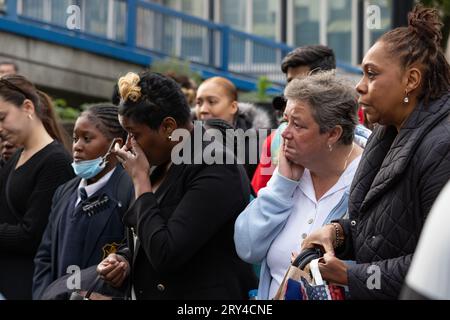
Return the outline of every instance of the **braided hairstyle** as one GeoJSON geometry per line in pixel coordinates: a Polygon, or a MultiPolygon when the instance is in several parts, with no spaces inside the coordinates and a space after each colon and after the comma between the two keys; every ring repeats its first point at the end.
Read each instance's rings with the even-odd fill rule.
{"type": "Polygon", "coordinates": [[[122,138],[125,143],[127,137],[127,133],[122,127],[118,119],[118,107],[108,103],[103,103],[101,104],[97,104],[90,106],[87,110],[82,113],[82,116],[86,116],[91,122],[95,124],[96,128],[100,130],[107,138],[111,140],[115,138],[122,138]]]}
{"type": "Polygon", "coordinates": [[[157,73],[145,71],[138,74],[129,72],[126,76],[119,79],[118,85],[121,101],[119,107],[119,114],[128,118],[137,123],[144,124],[153,130],[158,130],[164,119],[171,116],[177,123],[179,127],[186,125],[191,119],[190,107],[179,85],[172,79],[157,73]]]}
{"type": "Polygon", "coordinates": [[[443,24],[440,20],[437,10],[432,8],[426,8],[418,4],[408,16],[408,27],[397,28],[388,32],[381,37],[378,41],[385,43],[389,52],[393,56],[398,57],[401,67],[405,69],[417,63],[421,65],[422,73],[422,86],[421,91],[418,96],[418,100],[424,100],[425,104],[428,104],[430,100],[434,100],[438,98],[443,94],[449,91],[450,85],[450,68],[440,44],[442,39],[441,29],[443,24]]]}

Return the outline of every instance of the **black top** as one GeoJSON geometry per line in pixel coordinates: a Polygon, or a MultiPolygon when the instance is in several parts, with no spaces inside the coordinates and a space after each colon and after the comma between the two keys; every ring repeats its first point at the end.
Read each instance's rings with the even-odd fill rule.
{"type": "Polygon", "coordinates": [[[248,203],[250,195],[249,182],[242,165],[208,165],[204,164],[173,164],[168,172],[164,181],[155,193],[146,193],[139,197],[127,213],[125,219],[127,225],[135,228],[138,238],[134,256],[125,247],[122,252],[132,264],[132,278],[137,299],[247,299],[248,290],[256,288],[256,279],[251,266],[238,259],[233,240],[235,219],[248,203]]]}
{"type": "Polygon", "coordinates": [[[40,242],[48,220],[53,195],[57,187],[75,176],[71,167],[72,158],[60,143],[52,142],[34,155],[15,171],[15,167],[20,157],[21,149],[7,162],[0,172],[0,253],[0,291],[8,298],[29,298],[31,293],[32,261],[40,242]],[[9,193],[9,206],[6,198],[9,193]],[[8,192],[5,191],[8,184],[8,192]]]}
{"type": "Polygon", "coordinates": [[[427,107],[421,104],[415,109],[399,132],[393,126],[378,126],[370,137],[352,184],[349,205],[350,220],[340,220],[345,232],[345,245],[337,251],[337,255],[344,260],[356,260],[357,264],[349,266],[348,271],[349,290],[352,299],[398,299],[426,218],[436,198],[450,178],[450,94],[447,94],[427,107]]]}

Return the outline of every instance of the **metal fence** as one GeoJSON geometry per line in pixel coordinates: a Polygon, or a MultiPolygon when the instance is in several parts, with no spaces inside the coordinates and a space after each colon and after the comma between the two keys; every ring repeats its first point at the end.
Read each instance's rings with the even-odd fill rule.
{"type": "MultiPolygon", "coordinates": [[[[0,10],[3,2],[6,7],[5,15],[10,19],[35,23],[46,29],[55,29],[73,34],[79,37],[91,37],[109,41],[116,45],[136,51],[150,51],[162,57],[167,56],[176,57],[202,65],[214,68],[222,72],[230,72],[248,76],[256,79],[261,76],[266,76],[272,81],[281,86],[284,82],[285,77],[280,70],[280,63],[283,57],[293,48],[281,43],[232,29],[228,26],[197,18],[149,1],[137,0],[8,0],[0,0],[0,10]],[[72,29],[67,29],[67,21],[72,15],[77,22],[77,7],[80,14],[78,28],[72,29]],[[70,6],[76,2],[76,7],[70,6]]],[[[351,73],[360,72],[355,68],[341,64],[339,65],[351,73]]]]}

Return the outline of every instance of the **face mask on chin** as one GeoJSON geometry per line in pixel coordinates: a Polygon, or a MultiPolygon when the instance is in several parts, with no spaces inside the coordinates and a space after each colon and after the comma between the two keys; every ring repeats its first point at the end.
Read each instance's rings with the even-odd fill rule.
{"type": "Polygon", "coordinates": [[[72,166],[76,175],[87,180],[93,178],[104,170],[106,166],[106,161],[104,161],[104,157],[100,157],[96,159],[77,162],[72,162],[72,166]]]}
{"type": "Polygon", "coordinates": [[[88,160],[77,162],[72,162],[72,166],[76,175],[84,179],[90,179],[96,176],[104,170],[108,162],[106,159],[109,155],[113,147],[117,140],[117,138],[114,138],[106,154],[98,158],[92,160],[88,160]]]}

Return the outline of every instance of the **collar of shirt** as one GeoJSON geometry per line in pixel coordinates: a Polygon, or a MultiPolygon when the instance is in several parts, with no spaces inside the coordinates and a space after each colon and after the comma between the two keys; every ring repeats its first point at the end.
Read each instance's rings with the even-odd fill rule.
{"type": "MultiPolygon", "coordinates": [[[[82,179],[79,184],[78,189],[83,188],[85,188],[88,198],[92,196],[94,194],[99,190],[105,186],[113,174],[116,169],[115,167],[114,169],[109,172],[95,183],[90,185],[87,185],[87,181],[86,179],[82,179]]],[[[79,196],[78,196],[75,204],[75,208],[78,205],[81,200],[79,196]]]]}
{"type": "Polygon", "coordinates": [[[348,187],[352,183],[353,177],[359,163],[361,155],[353,160],[340,177],[336,184],[331,187],[322,197],[321,199],[316,199],[316,196],[312,179],[310,171],[307,168],[299,182],[298,189],[296,190],[303,192],[306,197],[316,204],[325,198],[339,191],[348,187]]]}

